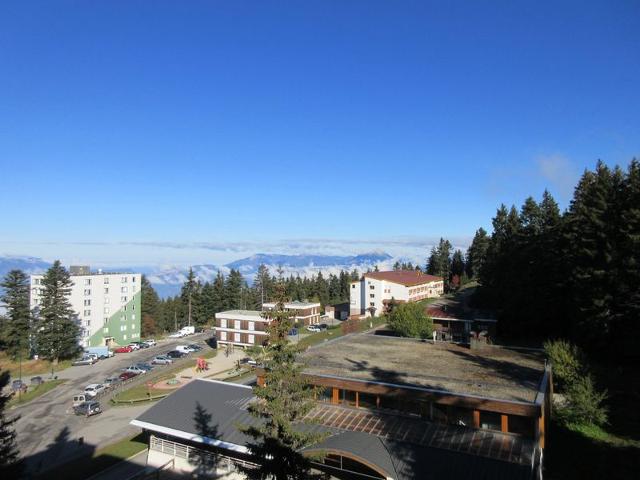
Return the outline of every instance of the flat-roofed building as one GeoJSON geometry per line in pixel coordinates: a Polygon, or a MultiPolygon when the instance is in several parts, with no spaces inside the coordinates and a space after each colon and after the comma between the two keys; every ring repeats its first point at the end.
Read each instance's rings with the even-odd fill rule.
{"type": "MultiPolygon", "coordinates": [[[[71,266],[69,270],[72,286],[68,299],[74,312],[74,319],[80,328],[80,345],[84,347],[125,345],[131,342],[140,340],[141,318],[141,274],[137,273],[97,272],[91,273],[89,266],[71,266]]],[[[42,283],[44,275],[31,275],[30,307],[38,314],[44,290],[42,283]]]]}
{"type": "Polygon", "coordinates": [[[350,312],[352,316],[384,314],[390,301],[405,302],[413,302],[429,298],[438,297],[444,293],[444,285],[442,277],[425,274],[419,271],[409,270],[411,271],[401,270],[397,271],[370,272],[363,275],[359,281],[351,282],[350,295],[350,312]]]}
{"type": "MultiPolygon", "coordinates": [[[[321,313],[320,315],[321,304],[316,302],[308,302],[294,301],[285,303],[284,306],[285,310],[295,313],[293,314],[292,319],[295,323],[307,326],[308,325],[316,325],[320,323],[321,313]]],[[[273,303],[263,303],[262,307],[263,311],[268,311],[274,309],[277,304],[273,303]]]]}
{"type": "Polygon", "coordinates": [[[264,317],[262,312],[250,310],[230,310],[221,312],[215,313],[216,325],[216,339],[219,344],[231,344],[235,346],[247,347],[255,345],[262,345],[267,342],[268,336],[266,331],[270,320],[264,317]]]}

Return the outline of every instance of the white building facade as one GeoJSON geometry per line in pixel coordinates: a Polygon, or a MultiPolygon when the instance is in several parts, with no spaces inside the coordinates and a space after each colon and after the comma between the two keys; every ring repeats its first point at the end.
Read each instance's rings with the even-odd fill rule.
{"type": "Polygon", "coordinates": [[[415,302],[423,299],[437,297],[444,293],[444,285],[442,277],[428,275],[418,271],[386,271],[384,272],[372,272],[364,274],[359,281],[351,282],[350,295],[350,315],[355,316],[365,315],[367,316],[384,314],[388,304],[393,300],[399,302],[415,302]]]}
{"type": "MultiPolygon", "coordinates": [[[[320,323],[321,315],[321,304],[316,302],[306,302],[294,301],[283,304],[286,311],[293,312],[292,321],[297,324],[306,326],[311,325],[316,325],[320,323]]],[[[274,309],[277,303],[263,303],[262,307],[263,311],[268,311],[274,309]]]]}
{"type": "MultiPolygon", "coordinates": [[[[133,273],[90,273],[88,267],[79,269],[72,266],[70,270],[73,284],[68,298],[75,313],[75,320],[80,328],[80,343],[82,347],[126,345],[131,342],[140,340],[141,320],[141,274],[133,273]]],[[[44,275],[31,275],[30,306],[37,314],[41,301],[43,290],[42,282],[44,275]]]]}
{"type": "Polygon", "coordinates": [[[257,345],[263,345],[268,339],[267,327],[268,327],[270,320],[262,316],[262,312],[250,310],[231,310],[215,313],[216,325],[216,337],[217,343],[225,345],[231,344],[235,346],[246,347],[257,345]]]}

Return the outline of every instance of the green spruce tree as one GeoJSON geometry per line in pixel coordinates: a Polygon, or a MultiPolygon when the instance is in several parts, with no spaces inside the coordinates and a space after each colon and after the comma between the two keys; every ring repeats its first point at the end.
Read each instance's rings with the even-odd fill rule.
{"type": "Polygon", "coordinates": [[[32,315],[30,310],[29,289],[29,280],[26,274],[20,270],[12,270],[6,274],[0,286],[3,289],[0,298],[0,302],[4,303],[6,310],[6,314],[2,322],[1,335],[4,348],[10,357],[14,359],[27,353],[29,342],[29,336],[32,324],[32,315]]]}
{"type": "Polygon", "coordinates": [[[5,412],[10,396],[3,393],[10,380],[10,376],[8,371],[0,371],[0,477],[4,479],[9,479],[20,478],[20,474],[22,470],[22,462],[20,461],[18,448],[16,444],[16,434],[13,425],[18,419],[15,415],[12,419],[8,419],[5,412]]]}
{"type": "Polygon", "coordinates": [[[242,426],[242,430],[252,438],[248,443],[248,448],[259,465],[258,469],[250,468],[245,470],[247,478],[265,480],[269,479],[282,480],[303,479],[312,478],[310,461],[300,452],[304,447],[317,443],[323,438],[320,434],[310,432],[299,427],[305,422],[305,417],[314,407],[314,389],[302,375],[302,365],[298,361],[298,356],[302,350],[300,346],[291,344],[288,339],[288,333],[292,326],[291,312],[285,311],[284,305],[287,300],[284,281],[278,281],[274,289],[276,307],[268,313],[271,322],[268,328],[269,342],[262,357],[265,374],[265,386],[255,386],[253,391],[258,400],[251,403],[248,408],[251,415],[258,420],[254,425],[242,426]]]}
{"type": "Polygon", "coordinates": [[[70,358],[77,354],[80,349],[78,342],[80,331],[75,319],[76,315],[72,309],[68,298],[70,294],[73,283],[67,270],[61,264],[57,259],[52,266],[46,273],[42,280],[43,292],[38,316],[36,341],[38,354],[42,357],[52,361],[52,367],[58,363],[59,359],[70,358]]]}

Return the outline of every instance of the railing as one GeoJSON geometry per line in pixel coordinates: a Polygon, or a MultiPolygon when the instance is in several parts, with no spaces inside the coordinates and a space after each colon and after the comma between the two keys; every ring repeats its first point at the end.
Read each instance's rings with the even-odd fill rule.
{"type": "Polygon", "coordinates": [[[247,469],[257,468],[258,464],[220,454],[216,454],[200,449],[160,438],[152,435],[150,438],[150,450],[152,450],[171,455],[174,457],[181,458],[193,463],[210,465],[217,470],[225,473],[240,472],[240,467],[247,469]]]}

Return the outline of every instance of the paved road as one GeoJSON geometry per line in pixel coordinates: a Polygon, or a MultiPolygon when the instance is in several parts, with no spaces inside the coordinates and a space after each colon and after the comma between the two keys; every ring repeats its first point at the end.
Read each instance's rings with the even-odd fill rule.
{"type": "Polygon", "coordinates": [[[21,415],[15,426],[21,455],[26,459],[28,470],[34,472],[40,471],[86,453],[106,443],[140,431],[129,426],[129,421],[152,405],[148,404],[125,408],[119,407],[110,407],[107,402],[101,402],[105,410],[102,414],[88,418],[73,415],[70,408],[73,395],[84,390],[85,386],[91,383],[99,383],[109,376],[118,373],[132,363],[151,360],[154,356],[165,353],[180,344],[193,343],[201,343],[211,334],[199,334],[182,339],[174,339],[160,342],[157,346],[125,354],[119,354],[90,366],[71,367],[59,373],[59,378],[68,379],[68,381],[39,398],[21,407],[11,410],[10,415],[21,415]]]}

